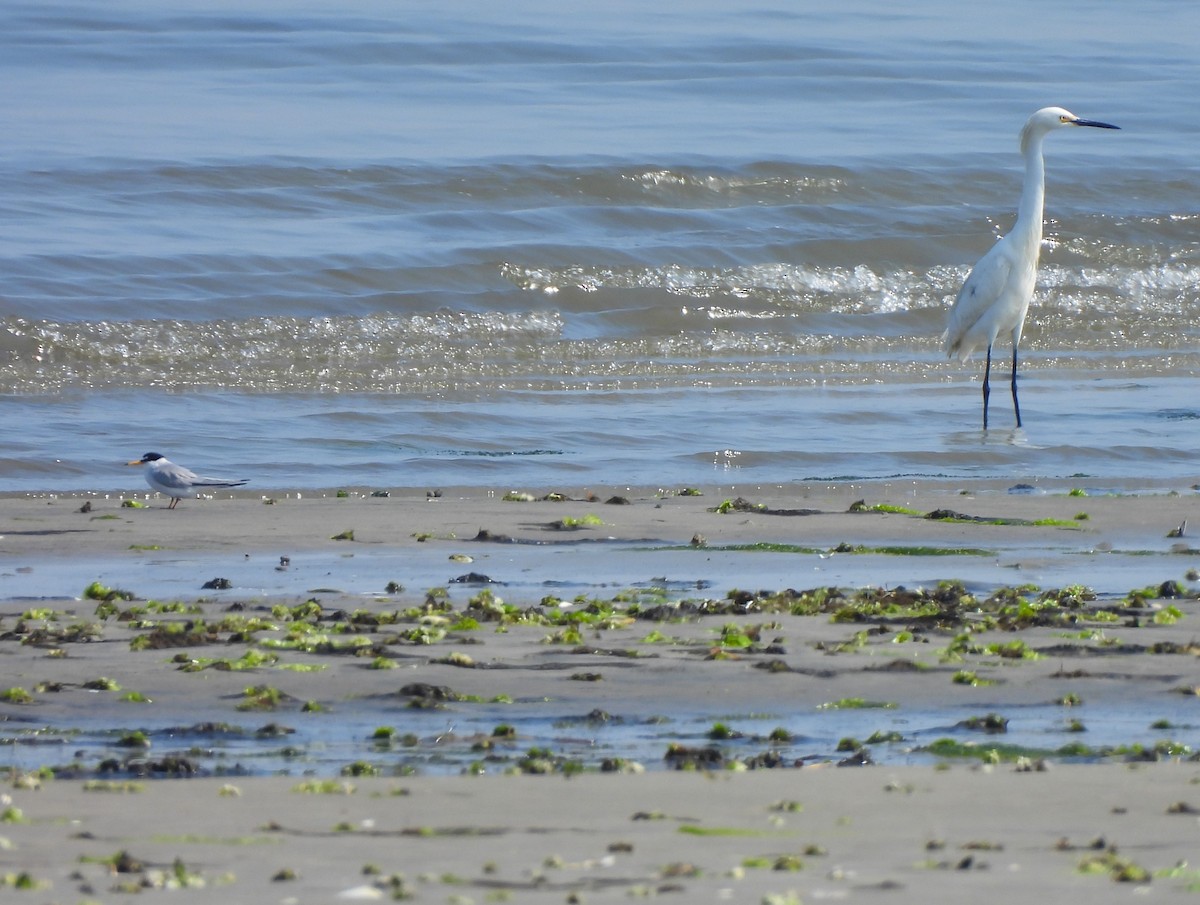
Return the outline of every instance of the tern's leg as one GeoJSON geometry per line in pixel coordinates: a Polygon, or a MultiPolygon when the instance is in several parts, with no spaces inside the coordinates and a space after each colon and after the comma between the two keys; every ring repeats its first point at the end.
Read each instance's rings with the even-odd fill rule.
{"type": "Polygon", "coordinates": [[[1011,381],[1011,389],[1016,419],[1016,425],[1019,429],[1022,425],[1018,399],[1017,382],[1017,348],[1014,343],[1013,353],[1011,381]]]}
{"type": "Polygon", "coordinates": [[[168,509],[174,509],[179,502],[179,498],[172,497],[168,509]]]}
{"type": "Polygon", "coordinates": [[[988,423],[988,404],[990,392],[989,380],[991,363],[991,356],[992,348],[990,343],[987,349],[987,353],[984,378],[982,390],[983,400],[983,429],[987,431],[988,423]]]}

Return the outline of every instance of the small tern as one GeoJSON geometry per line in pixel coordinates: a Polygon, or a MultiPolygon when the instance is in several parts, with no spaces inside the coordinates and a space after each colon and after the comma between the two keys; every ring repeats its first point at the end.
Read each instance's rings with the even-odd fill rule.
{"type": "Polygon", "coordinates": [[[229,488],[241,486],[247,483],[247,479],[235,480],[206,476],[199,476],[190,470],[172,462],[157,452],[147,452],[141,459],[128,462],[128,466],[143,466],[143,472],[146,482],[152,490],[171,497],[171,502],[167,508],[174,509],[182,497],[191,495],[204,488],[229,488]]]}

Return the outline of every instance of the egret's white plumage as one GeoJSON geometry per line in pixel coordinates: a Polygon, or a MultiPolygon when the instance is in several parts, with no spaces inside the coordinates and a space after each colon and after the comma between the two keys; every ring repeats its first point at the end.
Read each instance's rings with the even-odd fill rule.
{"type": "Polygon", "coordinates": [[[980,346],[987,349],[987,358],[983,387],[983,427],[987,429],[990,366],[992,347],[998,337],[1008,332],[1013,343],[1012,392],[1017,427],[1021,426],[1017,387],[1017,352],[1024,322],[1035,285],[1042,236],[1045,180],[1042,146],[1046,136],[1056,129],[1079,126],[1113,129],[1120,128],[1106,123],[1081,119],[1061,107],[1047,107],[1034,112],[1021,131],[1020,144],[1025,163],[1025,178],[1016,220],[1010,232],[999,240],[974,267],[964,283],[949,314],[947,328],[942,337],[947,355],[966,361],[980,346]]]}
{"type": "Polygon", "coordinates": [[[145,479],[152,490],[171,497],[171,502],[167,508],[174,509],[181,498],[193,494],[200,488],[230,488],[247,484],[247,479],[234,480],[214,477],[199,476],[190,470],[174,463],[158,453],[148,452],[141,459],[128,462],[129,466],[142,466],[145,479]]]}

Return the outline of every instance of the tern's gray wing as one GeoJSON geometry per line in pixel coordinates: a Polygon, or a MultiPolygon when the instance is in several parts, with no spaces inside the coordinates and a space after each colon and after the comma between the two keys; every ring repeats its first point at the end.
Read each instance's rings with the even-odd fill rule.
{"type": "Polygon", "coordinates": [[[154,470],[153,474],[159,484],[167,488],[184,491],[188,490],[202,480],[189,469],[172,463],[172,464],[159,467],[154,470]]]}
{"type": "Polygon", "coordinates": [[[234,487],[241,486],[247,483],[249,479],[231,479],[208,476],[198,476],[189,472],[190,480],[190,486],[195,487],[234,487]]]}

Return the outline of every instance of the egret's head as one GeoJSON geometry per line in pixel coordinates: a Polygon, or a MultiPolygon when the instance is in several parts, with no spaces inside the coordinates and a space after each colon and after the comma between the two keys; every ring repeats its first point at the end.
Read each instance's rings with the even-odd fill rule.
{"type": "Polygon", "coordinates": [[[1021,131],[1020,140],[1022,153],[1027,151],[1031,143],[1042,138],[1052,130],[1075,126],[1082,126],[1109,129],[1120,129],[1117,126],[1102,122],[1082,119],[1064,108],[1052,106],[1040,109],[1030,117],[1021,131]]]}

